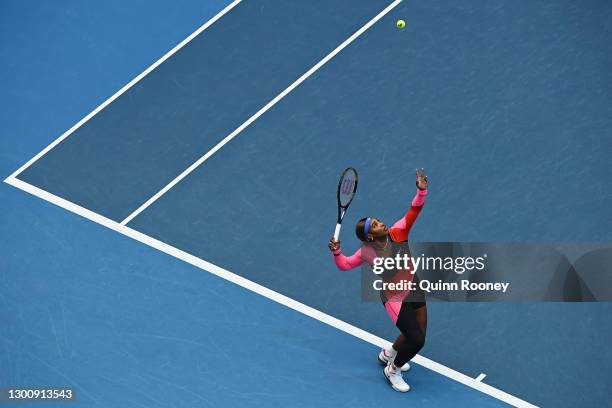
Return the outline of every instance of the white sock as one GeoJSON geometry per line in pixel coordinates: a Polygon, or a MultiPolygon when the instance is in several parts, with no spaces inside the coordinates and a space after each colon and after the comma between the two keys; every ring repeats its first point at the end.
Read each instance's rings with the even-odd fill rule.
{"type": "Polygon", "coordinates": [[[397,354],[397,350],[395,350],[391,345],[385,348],[385,353],[389,359],[393,359],[395,358],[397,354]]]}

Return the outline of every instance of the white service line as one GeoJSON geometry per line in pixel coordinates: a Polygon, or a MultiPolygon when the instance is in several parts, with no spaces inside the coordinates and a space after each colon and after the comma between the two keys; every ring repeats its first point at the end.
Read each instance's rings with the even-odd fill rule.
{"type": "MultiPolygon", "coordinates": [[[[156,239],[80,206],[18,179],[9,176],[4,182],[67,210],[172,256],[242,287],[315,319],[379,347],[387,347],[390,343],[382,338],[281,294],[188,253],[156,239]]],[[[417,354],[411,361],[433,371],[516,407],[523,408],[537,408],[536,406],[521,399],[427,358],[417,354]]]]}
{"type": "Polygon", "coordinates": [[[205,30],[238,4],[243,0],[235,0],[217,14],[192,33],[136,77],[91,112],[50,144],[9,176],[7,180],[15,178],[22,172],[66,138],[69,136],[98,113],[115,100],[152,71],[182,48],[188,43],[205,30]]]}
{"type": "Polygon", "coordinates": [[[187,168],[172,181],[145,202],[122,221],[121,224],[126,225],[188,175],[230,141],[287,95],[340,52],[401,2],[403,0],[396,0],[382,11],[352,35],[306,72],[279,94],[227,136],[219,142],[210,150],[187,168]]]}

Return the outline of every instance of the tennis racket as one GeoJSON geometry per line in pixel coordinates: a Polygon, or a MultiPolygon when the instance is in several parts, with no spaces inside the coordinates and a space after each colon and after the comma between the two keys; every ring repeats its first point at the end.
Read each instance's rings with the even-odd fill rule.
{"type": "Polygon", "coordinates": [[[345,169],[341,175],[338,186],[337,195],[338,212],[337,223],[334,234],[334,239],[338,240],[342,222],[345,214],[356,193],[358,181],[358,176],[356,170],[350,166],[349,168],[345,169]]]}

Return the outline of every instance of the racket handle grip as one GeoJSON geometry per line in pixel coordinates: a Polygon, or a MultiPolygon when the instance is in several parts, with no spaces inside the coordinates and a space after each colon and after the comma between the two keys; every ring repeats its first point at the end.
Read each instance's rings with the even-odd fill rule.
{"type": "Polygon", "coordinates": [[[334,237],[335,240],[338,240],[341,227],[341,224],[339,223],[338,222],[335,228],[334,237]]]}

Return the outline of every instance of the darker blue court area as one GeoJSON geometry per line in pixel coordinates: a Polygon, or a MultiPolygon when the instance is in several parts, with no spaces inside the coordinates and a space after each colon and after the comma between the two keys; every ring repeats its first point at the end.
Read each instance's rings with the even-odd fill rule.
{"type": "Polygon", "coordinates": [[[331,2],[321,0],[309,2],[248,1],[231,10],[222,23],[213,25],[170,60],[163,64],[93,119],[82,126],[68,139],[20,175],[21,179],[115,220],[121,221],[299,77],[386,6],[383,0],[356,2],[347,0],[331,2]],[[65,168],[79,168],[78,172],[70,174],[65,172],[65,168]]]}
{"type": "MultiPolygon", "coordinates": [[[[360,271],[339,273],[326,246],[334,228],[336,179],[344,166],[356,166],[360,175],[359,192],[347,215],[341,237],[345,253],[358,248],[352,225],[363,216],[378,216],[389,224],[403,215],[414,194],[414,167],[426,167],[431,184],[426,206],[411,233],[413,241],[604,242],[612,240],[612,194],[609,190],[612,116],[612,54],[610,50],[612,7],[608,2],[404,1],[375,25],[128,224],[132,228],[386,339],[398,335],[379,303],[360,301],[360,271]],[[394,26],[400,17],[409,23],[403,31],[394,26]]],[[[3,185],[5,216],[0,319],[7,328],[0,337],[0,384],[63,384],[77,387],[82,406],[234,406],[370,406],[390,403],[417,406],[501,406],[499,401],[417,365],[406,377],[414,389],[407,395],[390,392],[377,365],[375,347],[214,276],[3,185]]],[[[207,30],[17,177],[21,180],[120,222],[389,4],[383,1],[284,2],[245,0],[207,30]]],[[[429,303],[428,339],[422,355],[470,376],[487,375],[484,382],[541,407],[607,406],[610,402],[607,373],[612,371],[610,303],[429,303]]],[[[121,78],[92,86],[77,104],[96,106],[227,4],[219,2],[201,6],[184,2],[185,14],[174,14],[167,28],[139,38],[138,42],[163,44],[156,52],[118,55],[104,72],[124,67],[121,78]]],[[[41,132],[35,119],[5,117],[17,133],[40,135],[29,144],[16,137],[4,141],[7,176],[86,113],[64,113],[65,123],[39,120],[54,132],[41,132]]],[[[36,88],[43,95],[62,91],[60,86],[20,83],[11,88],[11,96],[25,112],[36,88]]],[[[128,38],[140,14],[137,7],[115,30],[128,38]]],[[[59,23],[86,10],[77,2],[49,20],[59,23]]],[[[95,50],[115,47],[98,30],[95,50]]],[[[58,105],[65,106],[78,93],[79,83],[66,84],[75,93],[58,105]]],[[[58,108],[47,99],[34,112],[58,108]]],[[[29,55],[18,54],[15,64],[25,65],[29,55]]],[[[162,7],[148,14],[163,17],[168,10],[162,7]]],[[[87,32],[88,17],[81,18],[81,31],[87,32]]],[[[29,12],[12,10],[14,18],[29,12]]],[[[143,30],[153,24],[144,18],[143,30]]]]}

